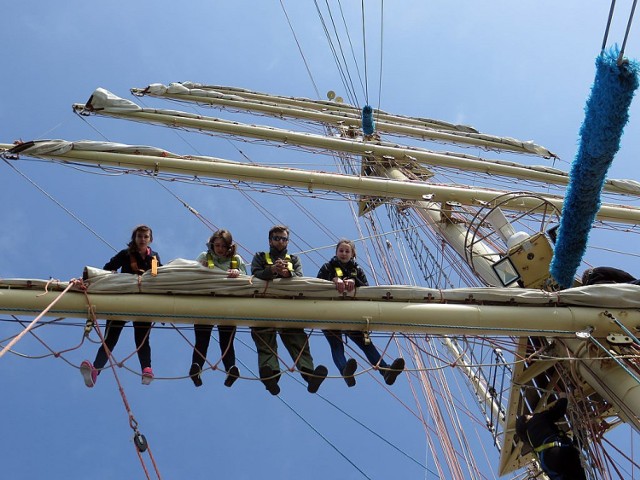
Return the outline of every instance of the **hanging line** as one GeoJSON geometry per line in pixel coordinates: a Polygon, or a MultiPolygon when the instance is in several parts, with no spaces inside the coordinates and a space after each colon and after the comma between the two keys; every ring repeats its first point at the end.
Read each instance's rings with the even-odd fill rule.
{"type": "MultiPolygon", "coordinates": [[[[624,53],[629,34],[637,3],[637,0],[634,0],[632,6],[627,25],[623,41],[617,61],[617,65],[619,66],[622,64],[623,58],[624,53]]],[[[601,54],[605,50],[609,32],[615,7],[616,0],[612,0],[610,8],[609,13],[602,44],[601,47],[601,54]]]]}
{"type": "Polygon", "coordinates": [[[8,161],[6,158],[3,158],[4,162],[17,173],[21,176],[31,184],[43,194],[66,212],[70,216],[84,227],[101,241],[109,247],[115,252],[119,251],[83,221],[76,215],[54,198],[42,188],[8,161]]]}
{"type": "MultiPolygon", "coordinates": [[[[359,102],[358,102],[350,75],[346,63],[343,67],[340,61],[338,54],[327,25],[321,11],[317,0],[313,1],[327,40],[335,61],[339,74],[347,95],[351,104],[357,106],[359,102]],[[349,83],[352,84],[350,89],[349,83]],[[348,77],[349,82],[347,80],[348,77]]],[[[338,34],[334,23],[334,30],[336,33],[338,44],[341,47],[338,34]]],[[[331,11],[329,5],[327,4],[330,18],[332,19],[331,11]]]]}
{"type": "Polygon", "coordinates": [[[626,29],[625,34],[620,53],[617,60],[617,65],[620,66],[623,60],[623,56],[625,49],[633,18],[637,2],[637,0],[634,0],[630,14],[626,29]]]}
{"type": "Polygon", "coordinates": [[[359,103],[357,97],[356,91],[344,52],[344,49],[340,40],[340,36],[338,32],[337,28],[328,0],[324,0],[326,5],[328,13],[333,29],[339,49],[340,54],[349,83],[353,94],[354,104],[356,107],[359,103]]]}
{"type": "Polygon", "coordinates": [[[368,106],[369,103],[368,86],[368,76],[367,55],[366,40],[365,17],[365,4],[364,0],[361,0],[362,24],[363,49],[364,65],[365,87],[365,102],[368,106]]]}
{"type": "Polygon", "coordinates": [[[186,208],[193,214],[206,226],[212,231],[216,231],[218,228],[215,224],[211,222],[202,215],[194,208],[181,198],[173,192],[166,186],[155,177],[157,176],[152,176],[152,178],[157,184],[163,188],[186,208]]]}
{"type": "Polygon", "coordinates": [[[615,4],[616,0],[612,0],[609,13],[602,44],[601,49],[601,54],[605,49],[611,23],[615,7],[615,4]]]}
{"type": "Polygon", "coordinates": [[[288,23],[290,29],[292,33],[300,54],[304,63],[308,75],[310,79],[316,94],[317,98],[321,99],[319,91],[312,74],[308,63],[296,34],[293,27],[282,0],[280,0],[280,5],[288,23]]]}
{"type": "Polygon", "coordinates": [[[380,60],[379,83],[378,102],[376,114],[376,119],[379,112],[381,105],[382,78],[383,76],[383,49],[384,41],[383,43],[384,27],[384,0],[381,0],[381,8],[380,39],[380,60]]]}
{"type": "MultiPolygon", "coordinates": [[[[64,320],[64,317],[59,317],[49,322],[42,322],[28,332],[45,348],[50,351],[50,355],[43,355],[37,358],[45,358],[51,355],[56,358],[60,358],[68,364],[73,365],[72,363],[63,356],[63,354],[79,349],[84,343],[85,338],[86,337],[82,336],[80,343],[75,346],[66,349],[54,351],[53,349],[34,332],[35,329],[49,324],[49,325],[60,320],[64,320]]],[[[23,327],[25,326],[26,322],[19,319],[14,315],[11,315],[12,318],[23,327]]],[[[35,357],[29,356],[30,359],[35,357]]]]}
{"type": "Polygon", "coordinates": [[[338,4],[343,24],[345,31],[349,44],[351,53],[358,77],[361,87],[364,93],[365,88],[360,71],[359,65],[356,57],[355,52],[351,38],[349,32],[349,27],[348,27],[342,6],[341,0],[338,0],[338,4]]]}
{"type": "MultiPolygon", "coordinates": [[[[109,361],[109,365],[113,372],[124,406],[129,417],[129,425],[134,432],[134,446],[143,469],[148,480],[151,480],[147,469],[141,454],[146,451],[148,452],[158,480],[161,480],[161,476],[158,468],[147,441],[145,437],[140,432],[138,428],[138,423],[134,416],[127,399],[125,392],[115,368],[116,364],[115,360],[110,349],[106,346],[104,337],[100,328],[94,311],[90,309],[90,315],[97,333],[104,349],[108,356],[109,361]]],[[[85,290],[85,295],[87,299],[87,303],[90,304],[89,297],[85,290]]]]}

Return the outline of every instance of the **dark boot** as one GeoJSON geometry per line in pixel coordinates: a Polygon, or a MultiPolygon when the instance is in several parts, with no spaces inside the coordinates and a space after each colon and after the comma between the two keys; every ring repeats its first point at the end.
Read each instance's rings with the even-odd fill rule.
{"type": "Polygon", "coordinates": [[[201,379],[201,366],[197,363],[193,363],[190,369],[189,374],[195,386],[198,387],[202,386],[203,383],[201,379]]]}
{"type": "Polygon", "coordinates": [[[328,369],[323,365],[319,365],[312,372],[305,370],[306,375],[303,374],[303,376],[308,383],[308,387],[307,389],[309,393],[316,393],[322,383],[325,379],[328,373],[328,369]]]}
{"type": "Polygon", "coordinates": [[[356,385],[356,380],[354,374],[357,369],[357,363],[355,359],[351,358],[352,359],[347,360],[345,367],[341,373],[348,387],[352,387],[356,385]]]}
{"type": "Polygon", "coordinates": [[[275,372],[270,366],[264,366],[259,368],[259,372],[261,380],[265,386],[266,389],[274,396],[280,394],[280,387],[278,386],[279,376],[279,372],[275,372]]]}
{"type": "Polygon", "coordinates": [[[388,369],[384,373],[384,380],[387,385],[393,385],[395,382],[398,376],[404,369],[405,365],[405,361],[401,358],[396,358],[392,363],[388,369]]]}
{"type": "Polygon", "coordinates": [[[233,365],[227,372],[227,375],[225,379],[224,384],[226,387],[231,387],[235,381],[239,378],[240,374],[239,375],[239,370],[237,366],[233,365]]]}

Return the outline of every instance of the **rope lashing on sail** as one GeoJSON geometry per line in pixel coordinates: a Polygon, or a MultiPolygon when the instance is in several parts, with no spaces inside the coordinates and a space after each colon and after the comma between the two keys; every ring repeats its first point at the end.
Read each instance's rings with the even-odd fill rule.
{"type": "Polygon", "coordinates": [[[596,60],[596,75],[590,96],[585,107],[585,119],[580,130],[581,142],[570,172],[570,180],[562,211],[557,240],[551,265],[551,273],[557,282],[564,288],[571,287],[585,251],[590,230],[600,206],[600,197],[607,172],[620,146],[620,141],[624,128],[629,118],[628,110],[635,92],[639,84],[638,74],[640,67],[637,61],[626,61],[621,65],[617,65],[618,49],[614,48],[599,55],[596,60]]]}

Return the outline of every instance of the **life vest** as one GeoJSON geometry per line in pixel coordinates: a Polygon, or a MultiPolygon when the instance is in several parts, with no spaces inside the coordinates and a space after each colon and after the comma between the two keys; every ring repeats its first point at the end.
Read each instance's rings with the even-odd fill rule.
{"type": "MultiPolygon", "coordinates": [[[[345,275],[345,273],[342,268],[336,265],[334,265],[334,269],[335,273],[338,278],[343,278],[345,275]]],[[[356,269],[354,265],[354,268],[350,271],[346,271],[346,275],[351,278],[356,279],[358,275],[357,267],[356,269]]]]}
{"type": "MultiPolygon", "coordinates": [[[[130,265],[132,272],[140,274],[145,272],[139,266],[136,258],[134,254],[130,252],[130,265]]],[[[157,257],[153,254],[151,261],[151,272],[152,276],[156,276],[158,272],[158,262],[157,257]]],[[[147,246],[147,255],[151,255],[151,249],[147,246]]]]}
{"type": "MultiPolygon", "coordinates": [[[[208,251],[206,256],[207,260],[207,265],[209,269],[213,269],[215,267],[212,254],[208,251]]],[[[238,255],[234,255],[230,263],[230,269],[238,269],[239,264],[238,255]]]]}
{"type": "MultiPolygon", "coordinates": [[[[285,255],[285,259],[287,262],[287,267],[290,272],[293,273],[294,271],[293,265],[291,261],[291,256],[288,254],[285,255]]],[[[269,252],[265,252],[265,259],[268,265],[273,265],[274,263],[271,257],[269,252]]]]}

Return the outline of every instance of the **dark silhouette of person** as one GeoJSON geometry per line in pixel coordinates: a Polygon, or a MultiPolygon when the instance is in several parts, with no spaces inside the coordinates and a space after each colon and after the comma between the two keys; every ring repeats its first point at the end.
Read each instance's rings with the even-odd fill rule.
{"type": "Polygon", "coordinates": [[[523,442],[529,443],[538,457],[541,467],[551,480],[586,480],[586,475],[581,463],[579,451],[574,445],[571,439],[555,423],[564,417],[568,403],[567,398],[561,398],[546,410],[532,415],[526,415],[519,417],[516,421],[516,432],[523,442]]]}

